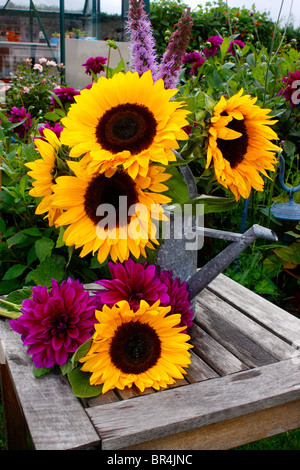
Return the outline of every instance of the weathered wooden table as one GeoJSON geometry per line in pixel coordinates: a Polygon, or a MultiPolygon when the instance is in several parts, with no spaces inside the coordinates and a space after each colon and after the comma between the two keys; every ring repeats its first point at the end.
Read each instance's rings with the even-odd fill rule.
{"type": "Polygon", "coordinates": [[[174,387],[158,392],[148,388],[142,395],[134,388],[116,392],[112,391],[98,397],[82,402],[73,395],[67,379],[58,373],[51,373],[36,379],[32,373],[32,364],[18,334],[11,330],[6,320],[0,320],[2,394],[7,424],[7,437],[9,448],[20,449],[26,447],[25,434],[28,429],[35,449],[137,449],[163,450],[226,449],[285,431],[298,428],[300,423],[300,320],[253,293],[221,274],[197,298],[195,323],[190,332],[194,346],[192,353],[192,361],[185,380],[178,381],[174,387]]]}

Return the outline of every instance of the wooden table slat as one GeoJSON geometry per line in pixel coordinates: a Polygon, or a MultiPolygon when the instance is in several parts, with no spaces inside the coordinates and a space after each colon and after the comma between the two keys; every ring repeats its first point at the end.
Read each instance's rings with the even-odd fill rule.
{"type": "Polygon", "coordinates": [[[264,327],[278,336],[291,344],[299,340],[300,336],[300,320],[294,316],[238,283],[221,273],[218,277],[209,284],[208,289],[231,305],[238,309],[264,327]]]}
{"type": "MultiPolygon", "coordinates": [[[[230,325],[238,334],[239,332],[273,357],[279,360],[287,359],[293,356],[295,348],[291,345],[289,341],[283,339],[267,329],[254,319],[249,317],[247,313],[242,312],[234,306],[225,301],[216,294],[209,290],[205,290],[197,297],[196,306],[197,317],[208,316],[211,314],[207,312],[214,312],[219,321],[223,321],[230,325]]],[[[290,315],[297,331],[298,319],[290,315]]],[[[244,310],[248,309],[248,299],[244,297],[244,310]]],[[[279,323],[283,324],[285,320],[285,314],[279,323]]],[[[265,310],[261,309],[260,316],[264,316],[265,310]]]]}
{"type": "Polygon", "coordinates": [[[189,330],[189,334],[191,337],[191,344],[193,344],[193,351],[221,376],[237,372],[248,368],[247,366],[229,351],[203,330],[195,323],[189,330]]]}
{"type": "Polygon", "coordinates": [[[0,319],[0,346],[1,351],[0,358],[4,357],[17,394],[20,399],[21,407],[26,420],[30,434],[36,450],[54,450],[80,448],[95,448],[99,446],[100,440],[97,434],[78,399],[74,396],[67,378],[58,373],[45,374],[38,379],[34,377],[32,370],[32,361],[22,344],[20,336],[10,328],[8,321],[0,319]]]}
{"type": "MultiPolygon", "coordinates": [[[[197,314],[195,320],[196,324],[198,325],[212,336],[216,340],[232,353],[238,357],[241,361],[249,367],[254,367],[269,364],[276,362],[277,359],[252,340],[250,330],[245,334],[238,329],[236,325],[224,319],[226,316],[226,312],[224,317],[220,316],[211,308],[211,304],[209,302],[209,308],[200,301],[197,300],[196,309],[197,314]]],[[[219,306],[223,308],[222,312],[226,311],[227,304],[219,306]]]]}
{"type": "Polygon", "coordinates": [[[299,366],[294,360],[290,359],[254,369],[173,389],[116,403],[93,407],[86,410],[101,438],[103,449],[118,449],[139,443],[218,422],[231,419],[246,414],[299,399],[300,395],[299,366]]]}

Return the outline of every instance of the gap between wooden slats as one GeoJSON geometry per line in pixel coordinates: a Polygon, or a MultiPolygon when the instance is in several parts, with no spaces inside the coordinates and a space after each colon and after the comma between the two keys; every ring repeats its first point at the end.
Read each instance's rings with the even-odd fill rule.
{"type": "Polygon", "coordinates": [[[226,276],[221,274],[208,285],[207,289],[215,294],[226,302],[242,312],[242,313],[255,321],[271,332],[277,335],[278,337],[291,344],[299,340],[300,334],[300,320],[283,309],[279,307],[226,276]]]}
{"type": "Polygon", "coordinates": [[[258,355],[253,358],[254,362],[254,366],[261,365],[259,361],[274,362],[272,359],[278,360],[287,359],[294,356],[295,350],[291,345],[242,312],[234,306],[225,301],[217,295],[209,290],[205,290],[197,297],[196,306],[197,315],[196,320],[199,324],[210,332],[210,334],[227,344],[230,343],[230,339],[226,338],[226,334],[229,336],[232,329],[232,344],[227,347],[237,349],[242,354],[246,346],[250,354],[258,355]]]}

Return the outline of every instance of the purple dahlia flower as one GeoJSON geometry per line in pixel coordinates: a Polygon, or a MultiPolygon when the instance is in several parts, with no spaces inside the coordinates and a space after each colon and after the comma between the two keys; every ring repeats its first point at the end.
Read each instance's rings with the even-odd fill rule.
{"type": "Polygon", "coordinates": [[[185,64],[192,64],[190,74],[196,76],[198,73],[198,69],[203,65],[206,60],[206,59],[201,53],[194,51],[186,54],[183,60],[184,65],[185,64]]]}
{"type": "Polygon", "coordinates": [[[83,286],[79,281],[70,278],[60,284],[53,279],[50,291],[44,286],[37,286],[33,287],[32,297],[23,301],[21,311],[22,315],[16,320],[11,320],[10,325],[14,331],[20,334],[24,346],[28,346],[27,353],[31,355],[36,368],[50,368],[57,364],[61,367],[69,358],[70,354],[74,353],[80,345],[90,338],[94,328],[95,318],[95,299],[85,292],[83,286]]]}
{"type": "Polygon", "coordinates": [[[108,59],[101,56],[96,56],[98,57],[90,57],[82,66],[86,68],[85,73],[91,76],[93,72],[96,75],[103,71],[104,69],[103,65],[105,65],[108,59]]]}
{"type": "Polygon", "coordinates": [[[236,40],[230,42],[229,48],[227,49],[227,53],[228,51],[233,57],[235,54],[234,44],[238,45],[241,49],[246,46],[245,45],[241,40],[236,39],[236,40]]]}
{"type": "Polygon", "coordinates": [[[207,43],[209,43],[208,47],[204,48],[203,51],[204,54],[206,58],[213,57],[215,56],[220,48],[222,43],[223,43],[223,38],[217,35],[213,36],[212,36],[207,39],[207,43]]]}
{"type": "MultiPolygon", "coordinates": [[[[60,100],[63,106],[69,103],[71,103],[70,104],[75,102],[75,96],[80,94],[80,91],[75,90],[74,88],[68,87],[58,87],[53,90],[53,92],[60,100]]],[[[51,102],[54,107],[58,107],[58,104],[53,96],[51,96],[51,102]]]]}
{"type": "Polygon", "coordinates": [[[127,300],[133,310],[137,310],[140,306],[140,301],[144,300],[151,305],[159,299],[167,305],[170,299],[167,293],[167,286],[162,283],[156,272],[154,265],[136,263],[130,258],[123,263],[108,263],[109,268],[112,278],[111,280],[100,280],[95,282],[106,288],[106,290],[96,292],[96,297],[98,301],[97,305],[97,309],[102,309],[104,304],[111,306],[120,301],[127,300]]]}
{"type": "Polygon", "coordinates": [[[38,128],[38,133],[39,131],[40,136],[35,137],[34,140],[39,139],[45,140],[44,135],[44,131],[45,129],[49,129],[55,133],[58,139],[59,138],[62,131],[64,128],[65,127],[61,126],[59,122],[55,122],[57,123],[50,123],[52,124],[47,123],[43,125],[38,128]]]}
{"type": "Polygon", "coordinates": [[[300,107],[300,98],[299,100],[300,92],[300,71],[296,70],[294,71],[296,72],[288,72],[288,77],[283,77],[282,81],[286,84],[286,87],[279,92],[278,96],[284,95],[286,101],[289,102],[291,107],[300,107]]]}
{"type": "MultiPolygon", "coordinates": [[[[177,313],[181,314],[181,321],[180,325],[181,327],[185,326],[187,328],[191,327],[193,324],[192,316],[193,318],[193,311],[189,309],[191,308],[191,303],[189,300],[189,294],[186,282],[181,282],[180,278],[173,278],[172,271],[160,271],[160,278],[163,283],[167,286],[167,292],[170,297],[170,302],[166,304],[164,302],[160,302],[162,306],[170,305],[171,309],[170,314],[174,314],[177,313]]],[[[182,332],[185,333],[186,329],[182,332]]]]}
{"type": "Polygon", "coordinates": [[[137,310],[140,306],[140,301],[145,300],[149,305],[153,305],[159,298],[161,306],[171,306],[170,314],[181,313],[181,321],[180,326],[190,327],[193,324],[192,319],[193,313],[190,309],[191,305],[187,288],[187,283],[182,281],[178,278],[172,279],[172,272],[166,271],[159,273],[154,265],[136,263],[131,258],[123,263],[109,263],[109,269],[112,276],[112,280],[100,280],[95,282],[106,288],[106,290],[96,292],[97,304],[97,309],[101,309],[105,303],[110,307],[121,300],[127,300],[133,310],[137,310]]]}
{"type": "Polygon", "coordinates": [[[10,122],[15,123],[22,122],[25,118],[25,121],[21,124],[13,129],[14,131],[19,137],[24,138],[27,134],[31,127],[33,123],[30,112],[29,111],[28,113],[26,108],[22,107],[20,109],[14,106],[15,107],[12,107],[10,112],[10,116],[8,119],[10,122]]]}

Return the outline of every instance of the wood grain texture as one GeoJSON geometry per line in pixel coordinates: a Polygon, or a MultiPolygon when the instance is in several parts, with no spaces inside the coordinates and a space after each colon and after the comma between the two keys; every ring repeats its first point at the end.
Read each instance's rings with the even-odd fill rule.
{"type": "Polygon", "coordinates": [[[230,305],[234,306],[251,318],[258,322],[258,324],[262,325],[268,330],[275,333],[279,337],[291,344],[300,339],[300,320],[279,307],[270,302],[224,275],[220,274],[216,279],[209,284],[208,289],[213,292],[219,297],[223,299],[230,305]]]}
{"type": "Polygon", "coordinates": [[[300,400],[291,402],[259,411],[221,422],[184,432],[180,432],[169,436],[124,448],[124,450],[197,450],[227,450],[284,432],[299,427],[300,417],[300,400]]]}
{"type": "Polygon", "coordinates": [[[257,368],[222,377],[171,389],[121,402],[90,408],[86,410],[101,438],[103,449],[116,449],[190,430],[218,422],[226,421],[240,416],[295,400],[300,398],[300,372],[298,362],[291,359],[257,368]]]}
{"type": "Polygon", "coordinates": [[[36,450],[52,450],[82,448],[94,448],[98,446],[100,441],[96,432],[79,401],[74,395],[66,377],[54,372],[44,375],[38,379],[34,377],[32,370],[32,362],[21,342],[20,335],[16,333],[10,328],[8,321],[0,319],[0,340],[8,370],[20,401],[22,410],[27,423],[30,434],[36,450]]]}

